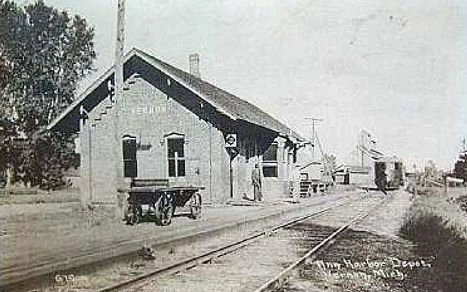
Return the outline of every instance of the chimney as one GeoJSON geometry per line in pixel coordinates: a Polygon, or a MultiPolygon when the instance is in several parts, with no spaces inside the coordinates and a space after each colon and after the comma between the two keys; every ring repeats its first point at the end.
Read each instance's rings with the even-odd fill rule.
{"type": "Polygon", "coordinates": [[[199,68],[199,56],[196,52],[195,54],[190,54],[189,57],[190,75],[191,74],[199,78],[201,78],[199,68]]]}

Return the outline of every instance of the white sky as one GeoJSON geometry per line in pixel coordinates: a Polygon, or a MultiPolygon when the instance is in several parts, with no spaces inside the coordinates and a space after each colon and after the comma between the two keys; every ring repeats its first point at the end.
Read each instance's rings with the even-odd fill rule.
{"type": "MultiPolygon", "coordinates": [[[[452,169],[460,144],[461,138],[467,136],[467,89],[465,83],[467,76],[467,0],[455,0],[271,0],[265,1],[233,0],[127,0],[127,50],[134,46],[144,50],[179,68],[187,70],[189,53],[200,53],[202,78],[257,105],[306,136],[310,136],[311,128],[305,117],[317,117],[325,119],[317,128],[326,150],[344,160],[356,144],[359,130],[364,128],[377,137],[379,145],[404,159],[409,167],[414,163],[421,167],[429,158],[442,168],[452,169]]],[[[117,0],[45,0],[47,4],[84,16],[95,29],[97,57],[96,67],[100,73],[113,63],[117,0]]]]}

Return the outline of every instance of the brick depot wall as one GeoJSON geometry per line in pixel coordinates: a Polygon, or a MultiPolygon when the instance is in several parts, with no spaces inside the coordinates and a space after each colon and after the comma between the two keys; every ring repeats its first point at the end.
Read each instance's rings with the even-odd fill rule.
{"type": "Polygon", "coordinates": [[[251,180],[251,173],[255,165],[260,159],[258,156],[254,156],[247,159],[245,153],[245,149],[241,149],[239,154],[233,159],[232,163],[233,171],[234,193],[234,199],[242,198],[246,196],[251,199],[253,199],[253,186],[251,180]]]}
{"type": "MultiPolygon", "coordinates": [[[[138,172],[138,178],[168,178],[167,161],[167,144],[166,139],[168,135],[184,135],[185,141],[186,177],[180,178],[170,178],[170,184],[181,186],[185,185],[202,186],[206,188],[202,193],[204,202],[216,202],[225,201],[229,195],[229,157],[225,150],[223,133],[166,95],[142,79],[138,79],[124,94],[119,113],[119,137],[126,135],[135,136],[140,143],[152,145],[148,150],[138,150],[137,154],[138,172]]],[[[96,107],[91,114],[91,118],[80,133],[82,168],[82,195],[84,200],[90,196],[89,191],[89,131],[91,131],[92,195],[92,201],[112,204],[116,202],[115,158],[117,153],[121,156],[121,151],[115,152],[115,133],[113,129],[114,108],[106,110],[107,100],[96,107]],[[94,120],[106,111],[99,122],[94,120]],[[90,127],[90,122],[95,123],[95,127],[90,127]]]]}
{"type": "Polygon", "coordinates": [[[288,197],[289,193],[289,182],[287,181],[274,178],[266,178],[264,179],[263,188],[263,193],[264,193],[263,197],[265,201],[273,201],[281,198],[285,198],[288,197]]]}
{"type": "MultiPolygon", "coordinates": [[[[203,202],[211,203],[224,202],[230,198],[230,183],[229,156],[225,148],[224,139],[225,134],[165,94],[143,79],[139,79],[124,92],[124,97],[119,103],[119,132],[116,136],[114,125],[115,105],[111,108],[109,98],[94,108],[86,124],[81,130],[79,137],[81,153],[81,193],[83,205],[90,202],[115,205],[117,200],[116,161],[122,161],[121,138],[126,135],[134,136],[142,145],[150,145],[150,148],[142,148],[137,151],[137,166],[138,178],[168,178],[167,151],[167,137],[180,135],[185,138],[185,154],[186,176],[179,178],[169,178],[169,184],[179,186],[202,186],[206,188],[202,192],[203,202]],[[120,139],[116,150],[115,136],[120,139]]],[[[256,143],[255,139],[263,139],[261,135],[244,140],[239,155],[232,160],[234,191],[234,200],[246,195],[253,199],[253,188],[251,182],[251,172],[255,164],[262,162],[262,154],[255,145],[257,154],[247,159],[245,149],[256,143]]],[[[263,192],[265,200],[287,197],[292,165],[291,153],[293,149],[286,145],[286,139],[276,136],[278,147],[278,177],[263,179],[263,192]]]]}

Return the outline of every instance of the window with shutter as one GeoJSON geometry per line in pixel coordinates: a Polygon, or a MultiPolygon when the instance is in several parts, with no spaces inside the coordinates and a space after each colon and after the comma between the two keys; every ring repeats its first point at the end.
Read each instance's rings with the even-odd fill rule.
{"type": "Polygon", "coordinates": [[[122,141],[123,159],[124,177],[130,177],[132,178],[137,177],[137,154],[136,156],[137,146],[136,137],[129,136],[125,136],[122,141]]]}

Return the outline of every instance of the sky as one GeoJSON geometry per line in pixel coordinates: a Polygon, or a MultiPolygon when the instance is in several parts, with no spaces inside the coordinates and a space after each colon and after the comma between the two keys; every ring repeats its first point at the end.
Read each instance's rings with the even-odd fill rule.
{"type": "MultiPolygon", "coordinates": [[[[430,159],[443,169],[452,169],[459,152],[461,139],[467,135],[467,0],[256,0],[156,0],[127,0],[126,23],[126,50],[137,47],[181,69],[188,70],[188,54],[199,53],[202,78],[256,105],[307,137],[311,136],[310,116],[323,119],[316,128],[325,152],[336,155],[342,162],[355,147],[360,129],[365,129],[376,137],[379,146],[388,154],[400,156],[409,168],[416,164],[419,169],[430,159]]],[[[114,61],[117,0],[45,0],[46,4],[84,16],[95,30],[96,70],[84,83],[88,82],[111,66],[114,61]]],[[[16,1],[21,4],[33,1],[16,1]]]]}

